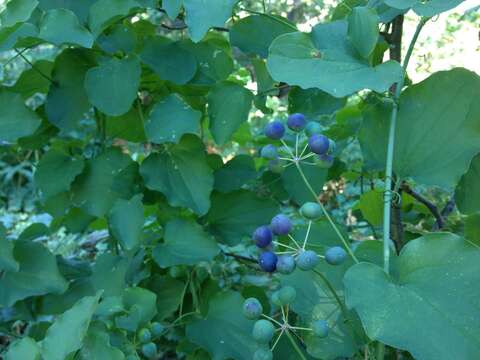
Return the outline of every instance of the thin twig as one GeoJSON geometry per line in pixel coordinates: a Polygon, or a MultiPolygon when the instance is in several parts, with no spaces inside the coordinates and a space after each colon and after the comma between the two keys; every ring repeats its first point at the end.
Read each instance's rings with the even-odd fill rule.
{"type": "Polygon", "coordinates": [[[56,83],[52,78],[45,74],[40,70],[29,60],[24,56],[22,52],[21,52],[17,49],[15,49],[16,53],[28,64],[37,72],[43,77],[49,81],[53,84],[57,84],[56,83]]]}
{"type": "Polygon", "coordinates": [[[404,183],[401,185],[401,189],[421,203],[425,205],[432,214],[434,217],[436,221],[436,225],[439,230],[443,228],[444,224],[444,221],[442,215],[438,209],[438,207],[430,201],[418,193],[413,190],[408,184],[404,183]]]}

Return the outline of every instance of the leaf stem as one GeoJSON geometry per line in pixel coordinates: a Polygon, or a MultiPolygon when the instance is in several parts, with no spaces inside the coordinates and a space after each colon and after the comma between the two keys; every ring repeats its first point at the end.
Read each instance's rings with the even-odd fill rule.
{"type": "Polygon", "coordinates": [[[391,216],[392,187],[393,163],[396,124],[398,115],[398,102],[405,80],[406,70],[416,42],[420,33],[428,18],[422,18],[418,24],[409,46],[402,66],[404,73],[401,79],[396,85],[394,96],[394,100],[391,115],[388,139],[386,164],[384,196],[384,209],[383,232],[383,248],[384,270],[388,275],[390,266],[390,238],[391,216]]]}
{"type": "Polygon", "coordinates": [[[292,344],[292,345],[298,354],[301,360],[306,360],[306,358],[296,342],[293,338],[290,333],[290,330],[286,330],[285,333],[292,344]]]}
{"type": "Polygon", "coordinates": [[[348,243],[336,225],[331,218],[328,212],[318,197],[305,175],[299,163],[295,161],[295,164],[305,184],[317,202],[320,206],[325,216],[332,227],[342,242],[346,249],[348,253],[354,261],[355,263],[359,262],[353,252],[348,243]]]}

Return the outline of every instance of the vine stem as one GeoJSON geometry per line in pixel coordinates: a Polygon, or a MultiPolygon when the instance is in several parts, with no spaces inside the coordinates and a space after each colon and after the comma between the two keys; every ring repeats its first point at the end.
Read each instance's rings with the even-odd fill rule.
{"type": "Polygon", "coordinates": [[[291,335],[290,330],[286,330],[285,333],[292,344],[292,345],[302,360],[306,360],[306,358],[296,342],[291,335]]]}
{"type": "Polygon", "coordinates": [[[403,75],[399,82],[395,86],[394,100],[391,114],[388,138],[386,165],[385,177],[384,200],[383,242],[384,271],[388,274],[390,265],[390,238],[391,216],[392,186],[393,164],[396,125],[398,114],[398,101],[404,84],[407,67],[415,45],[421,30],[429,18],[422,18],[418,24],[407,51],[403,64],[403,75]]]}
{"type": "Polygon", "coordinates": [[[299,163],[295,162],[297,169],[305,184],[309,190],[312,194],[316,201],[320,206],[325,216],[332,227],[342,242],[351,258],[353,259],[355,263],[359,262],[352,250],[350,246],[336,225],[331,218],[328,212],[324,206],[319,199],[315,191],[312,187],[305,175],[299,163]]]}

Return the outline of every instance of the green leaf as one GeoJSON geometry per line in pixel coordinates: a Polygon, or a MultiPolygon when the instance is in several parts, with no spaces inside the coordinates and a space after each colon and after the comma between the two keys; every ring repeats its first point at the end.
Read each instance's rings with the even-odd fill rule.
{"type": "Polygon", "coordinates": [[[377,265],[366,263],[358,264],[349,269],[344,278],[347,305],[356,310],[360,317],[369,338],[397,348],[409,351],[414,358],[427,360],[474,359],[480,357],[480,324],[472,314],[478,313],[480,292],[477,285],[480,280],[480,273],[476,270],[480,259],[479,249],[456,235],[445,233],[427,235],[409,242],[402,250],[398,263],[398,276],[389,276],[377,265]]]}
{"type": "Polygon", "coordinates": [[[243,185],[252,180],[256,179],[257,175],[253,158],[248,155],[238,155],[230,160],[219,169],[215,171],[215,178],[214,189],[223,192],[229,192],[240,189],[243,185]]]}
{"type": "Polygon", "coordinates": [[[51,148],[41,159],[37,167],[35,174],[35,182],[42,192],[44,198],[49,198],[62,192],[69,190],[71,184],[74,180],[82,171],[84,167],[84,161],[80,158],[74,158],[58,150],[51,148]]]}
{"type": "Polygon", "coordinates": [[[3,28],[12,26],[20,22],[24,22],[28,20],[38,4],[38,0],[11,0],[6,3],[6,7],[0,14],[0,24],[3,28]]]}
{"type": "Polygon", "coordinates": [[[179,143],[170,147],[168,152],[159,154],[155,153],[146,158],[140,167],[140,172],[144,179],[146,185],[149,189],[159,191],[165,195],[172,206],[181,206],[189,208],[199,215],[205,214],[208,210],[210,206],[210,195],[214,182],[212,171],[206,162],[204,146],[200,139],[196,136],[187,134],[183,136],[179,143]]]}
{"type": "Polygon", "coordinates": [[[68,284],[59,271],[57,265],[54,255],[40,243],[29,241],[17,241],[14,244],[14,249],[13,254],[15,259],[20,265],[18,272],[6,272],[0,280],[0,305],[5,306],[11,306],[19,300],[22,300],[31,296],[36,296],[51,293],[62,293],[67,289],[68,284]]]}
{"type": "Polygon", "coordinates": [[[384,92],[394,83],[400,80],[403,74],[400,64],[394,61],[388,61],[372,68],[364,59],[359,58],[355,50],[348,40],[347,35],[347,21],[336,21],[315,26],[310,34],[298,32],[281,35],[275,39],[270,47],[267,65],[272,77],[276,80],[299,86],[304,89],[311,88],[317,88],[337,97],[342,97],[364,89],[371,89],[378,92],[384,92]]]}
{"type": "Polygon", "coordinates": [[[428,17],[432,17],[443,12],[452,9],[464,1],[462,0],[432,0],[424,2],[425,1],[411,0],[385,0],[386,4],[394,8],[401,9],[406,9],[411,8],[420,16],[428,17]]]}
{"type": "Polygon", "coordinates": [[[99,0],[90,7],[89,16],[89,26],[92,33],[97,36],[105,30],[109,26],[124,16],[129,14],[131,9],[139,7],[139,4],[134,0],[99,0]]]}
{"type": "Polygon", "coordinates": [[[177,95],[172,94],[155,104],[148,118],[145,123],[145,132],[149,141],[156,143],[162,143],[169,142],[178,143],[183,135],[188,133],[193,134],[198,134],[200,127],[201,112],[193,109],[187,104],[177,95]]]}
{"type": "Polygon", "coordinates": [[[62,130],[73,130],[79,126],[79,122],[83,118],[85,113],[91,108],[83,85],[86,71],[94,64],[92,53],[87,50],[81,49],[66,49],[56,58],[53,73],[53,79],[55,83],[50,85],[50,90],[46,99],[45,110],[49,121],[62,130]]]}
{"type": "Polygon", "coordinates": [[[138,287],[134,287],[125,289],[122,299],[123,307],[128,310],[128,314],[123,316],[116,317],[116,323],[118,327],[131,331],[135,331],[139,326],[144,325],[154,318],[156,314],[156,294],[146,289],[138,287]]]}
{"type": "Polygon", "coordinates": [[[118,52],[130,53],[134,51],[136,44],[137,40],[137,36],[133,28],[133,27],[121,24],[113,26],[109,33],[100,35],[97,39],[97,44],[105,51],[113,55],[118,52]]]}
{"type": "Polygon", "coordinates": [[[63,360],[71,353],[81,348],[83,340],[86,335],[92,317],[98,304],[100,295],[81,298],[73,307],[58,317],[52,325],[48,328],[45,339],[41,343],[43,358],[51,360],[63,360]]]}
{"type": "Polygon", "coordinates": [[[238,0],[205,0],[200,2],[197,0],[184,0],[184,7],[186,11],[186,20],[191,38],[195,42],[199,42],[211,27],[223,27],[226,20],[231,17],[233,7],[238,0]]]}
{"type": "Polygon", "coordinates": [[[59,46],[63,44],[75,44],[87,48],[91,48],[93,43],[93,37],[87,29],[81,25],[77,17],[72,11],[65,9],[53,9],[46,12],[41,19],[39,28],[40,30],[38,36],[42,39],[59,46]]]}
{"type": "Polygon", "coordinates": [[[37,36],[38,32],[37,27],[30,23],[17,23],[16,25],[9,27],[0,27],[0,51],[10,50],[15,47],[25,38],[33,37],[37,36]]]}
{"type": "Polygon", "coordinates": [[[245,190],[240,190],[225,194],[215,192],[212,196],[212,205],[206,219],[212,232],[217,238],[218,241],[232,246],[237,244],[245,237],[250,237],[254,230],[261,225],[269,224],[271,220],[278,212],[278,206],[273,200],[269,199],[259,198],[252,192],[245,190]]]}
{"type": "Polygon", "coordinates": [[[474,213],[476,214],[469,215],[465,220],[465,235],[466,239],[467,239],[478,246],[480,246],[480,213],[474,213]]]}
{"type": "Polygon", "coordinates": [[[290,24],[288,20],[281,17],[261,15],[252,15],[236,21],[230,30],[230,39],[232,46],[236,46],[245,53],[250,54],[258,55],[265,58],[268,56],[268,49],[274,39],[283,34],[297,31],[294,25],[290,24]]]}
{"type": "Polygon", "coordinates": [[[262,59],[256,58],[252,58],[251,61],[254,68],[255,79],[257,86],[257,93],[254,99],[254,104],[258,109],[267,114],[272,113],[272,109],[268,108],[266,105],[267,97],[278,92],[279,91],[274,88],[275,82],[271,77],[266,66],[266,62],[262,59]]]}
{"type": "Polygon", "coordinates": [[[205,232],[201,226],[192,220],[185,220],[177,218],[168,222],[165,227],[164,242],[156,246],[153,252],[153,256],[156,262],[160,267],[164,268],[176,265],[194,265],[200,262],[212,260],[215,255],[217,255],[220,249],[215,241],[210,235],[205,232]]]}
{"type": "Polygon", "coordinates": [[[371,190],[361,195],[359,200],[358,207],[362,213],[363,217],[372,225],[377,226],[381,225],[383,221],[383,209],[384,201],[382,192],[374,190],[371,190]]]}
{"type": "Polygon", "coordinates": [[[289,113],[302,113],[308,118],[313,120],[325,115],[331,115],[346,105],[346,98],[340,98],[334,97],[323,91],[313,88],[304,90],[298,87],[294,87],[289,91],[288,98],[289,103],[288,108],[289,113]]]}
{"type": "Polygon", "coordinates": [[[41,360],[41,355],[40,350],[38,344],[32,338],[28,337],[24,337],[18,340],[17,340],[10,345],[8,351],[5,356],[5,360],[41,360]]]}
{"type": "Polygon", "coordinates": [[[93,268],[93,273],[91,277],[91,281],[95,291],[102,291],[104,298],[122,295],[126,286],[126,274],[129,266],[129,262],[127,258],[121,256],[117,256],[110,253],[105,253],[97,256],[95,264],[93,268]]]}
{"type": "Polygon", "coordinates": [[[27,99],[37,93],[47,94],[50,87],[51,82],[41,74],[51,77],[51,73],[53,68],[53,62],[45,60],[39,60],[34,63],[35,69],[31,68],[23,71],[19,78],[11,89],[13,91],[17,93],[21,94],[24,99],[27,99]]]}
{"type": "Polygon", "coordinates": [[[3,109],[0,114],[0,141],[3,141],[12,143],[16,142],[18,138],[27,136],[33,134],[40,125],[42,123],[37,115],[27,107],[26,107],[21,95],[9,91],[4,88],[0,88],[0,108],[3,109]]]}
{"type": "Polygon", "coordinates": [[[461,178],[455,190],[455,202],[461,213],[470,215],[476,212],[480,211],[480,186],[479,182],[480,176],[480,154],[477,154],[473,159],[467,172],[461,178]]]}
{"type": "MultiPolygon", "coordinates": [[[[399,105],[398,122],[396,132],[394,160],[394,173],[404,179],[410,176],[420,183],[448,188],[453,188],[460,178],[467,170],[472,157],[480,151],[480,124],[477,120],[480,116],[480,104],[477,100],[480,95],[480,77],[474,73],[460,67],[449,71],[437,72],[425,80],[408,88],[402,93],[399,105]]],[[[388,105],[381,104],[369,107],[364,113],[365,118],[359,136],[362,151],[368,165],[372,168],[383,169],[385,162],[386,143],[390,110],[388,105]]]]}
{"type": "Polygon", "coordinates": [[[109,148],[98,157],[88,161],[82,174],[77,177],[72,185],[73,203],[84,210],[88,214],[99,217],[107,213],[113,205],[116,200],[120,198],[124,199],[132,197],[134,183],[137,172],[137,166],[128,155],[123,154],[119,148],[109,148]]]}
{"type": "Polygon", "coordinates": [[[13,254],[13,242],[7,239],[6,230],[0,222],[0,271],[6,271],[15,272],[19,270],[19,265],[15,258],[13,254]]]}
{"type": "MultiPolygon", "coordinates": [[[[285,189],[294,200],[300,205],[308,201],[314,201],[313,195],[309,190],[306,185],[298,170],[295,166],[288,166],[281,175],[282,182],[285,189]]],[[[300,165],[305,176],[317,194],[320,194],[327,179],[328,169],[321,168],[316,166],[301,164],[300,165]]]]}
{"type": "Polygon", "coordinates": [[[80,1],[74,0],[39,0],[39,8],[45,11],[59,8],[68,9],[75,13],[78,18],[82,24],[86,23],[88,19],[89,11],[90,7],[98,0],[84,0],[80,1]]]}
{"type": "Polygon", "coordinates": [[[210,130],[216,143],[222,145],[226,143],[243,122],[247,121],[253,97],[251,92],[242,86],[232,82],[225,81],[217,84],[211,90],[208,95],[208,113],[210,120],[210,130]]]}
{"type": "Polygon", "coordinates": [[[354,7],[348,17],[348,37],[358,52],[363,58],[367,59],[374,50],[378,40],[379,34],[379,19],[375,10],[371,8],[361,6],[363,7],[354,7]]]}
{"type": "Polygon", "coordinates": [[[133,142],[146,142],[146,137],[144,127],[143,116],[138,108],[138,104],[132,107],[127,113],[118,117],[106,117],[106,131],[107,137],[118,138],[133,142]]]}
{"type": "Polygon", "coordinates": [[[87,336],[85,337],[83,345],[80,352],[80,359],[85,360],[124,360],[125,358],[124,354],[117,348],[110,345],[110,338],[109,334],[105,331],[100,330],[96,329],[89,329],[87,336]]]}
{"type": "Polygon", "coordinates": [[[183,293],[185,286],[183,282],[167,276],[157,276],[152,277],[149,286],[150,289],[157,294],[157,316],[158,320],[162,320],[174,313],[178,308],[183,298],[183,293]]]}
{"type": "Polygon", "coordinates": [[[238,293],[231,291],[217,293],[210,301],[208,313],[205,319],[195,321],[187,325],[186,334],[189,340],[199,345],[208,350],[211,355],[213,360],[221,360],[229,358],[241,360],[249,360],[253,358],[253,354],[258,346],[251,336],[253,322],[244,317],[241,310],[244,299],[238,293]]]}
{"type": "Polygon", "coordinates": [[[101,111],[111,116],[119,116],[126,113],[131,107],[136,98],[140,80],[141,69],[139,59],[135,56],[131,56],[123,59],[112,58],[91,69],[86,73],[85,80],[85,88],[90,102],[101,111]]]}
{"type": "Polygon", "coordinates": [[[163,0],[162,2],[162,6],[165,10],[170,19],[175,20],[180,12],[183,2],[183,0],[163,0]]]}
{"type": "Polygon", "coordinates": [[[115,239],[117,239],[124,249],[131,250],[139,246],[142,239],[142,231],[145,220],[142,200],[142,195],[137,195],[129,200],[119,199],[115,202],[109,214],[108,221],[110,230],[115,239]]]}
{"type": "Polygon", "coordinates": [[[180,85],[185,84],[193,78],[197,70],[197,63],[194,55],[182,47],[180,42],[173,42],[169,39],[157,36],[146,41],[143,49],[140,55],[143,62],[155,71],[158,76],[163,80],[167,80],[180,85]]]}

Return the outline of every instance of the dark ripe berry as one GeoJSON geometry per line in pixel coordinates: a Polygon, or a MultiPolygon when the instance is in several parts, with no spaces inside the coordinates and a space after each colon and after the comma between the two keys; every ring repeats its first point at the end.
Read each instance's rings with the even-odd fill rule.
{"type": "Polygon", "coordinates": [[[321,207],[318,203],[310,202],[306,202],[300,209],[300,213],[306,218],[311,220],[316,219],[322,215],[322,211],[321,207]]]}
{"type": "Polygon", "coordinates": [[[253,320],[258,319],[261,315],[263,311],[263,309],[261,303],[255,298],[249,298],[244,301],[243,308],[243,313],[245,317],[251,320],[253,320]]]}
{"type": "Polygon", "coordinates": [[[308,143],[311,151],[319,155],[328,153],[329,145],[330,145],[329,140],[326,136],[319,134],[314,134],[309,138],[308,143]]]}
{"type": "Polygon", "coordinates": [[[317,165],[322,168],[329,168],[333,165],[334,159],[332,155],[327,153],[327,154],[318,155],[318,158],[317,165]]]}
{"type": "Polygon", "coordinates": [[[277,149],[274,145],[270,144],[268,144],[263,147],[262,148],[260,152],[261,157],[268,159],[276,159],[278,158],[278,154],[277,149]]]}
{"type": "Polygon", "coordinates": [[[271,322],[263,319],[259,320],[257,320],[254,325],[252,333],[253,338],[258,342],[263,344],[268,343],[269,343],[271,339],[272,339],[274,334],[275,328],[271,322]]]}
{"type": "Polygon", "coordinates": [[[314,134],[320,134],[322,131],[322,126],[317,122],[313,121],[309,121],[306,125],[305,129],[306,133],[308,136],[312,136],[314,134]]]}
{"type": "Polygon", "coordinates": [[[277,159],[273,160],[271,160],[268,162],[268,166],[269,170],[273,173],[279,174],[283,172],[284,169],[281,162],[277,159]]]}
{"type": "Polygon", "coordinates": [[[271,244],[273,238],[273,234],[271,229],[267,226],[259,226],[254,232],[252,237],[258,247],[262,248],[266,247],[271,244]]]}
{"type": "Polygon", "coordinates": [[[277,214],[271,221],[271,227],[274,234],[279,235],[287,235],[290,231],[292,227],[292,224],[290,218],[283,214],[277,214]]]}
{"type": "Polygon", "coordinates": [[[314,334],[319,337],[323,338],[327,337],[329,332],[329,328],[328,324],[326,320],[320,319],[322,320],[314,320],[312,324],[312,329],[314,334]]]}
{"type": "Polygon", "coordinates": [[[150,342],[151,338],[151,333],[148,329],[144,328],[143,328],[139,331],[138,336],[138,337],[141,343],[146,343],[150,342]]]}
{"type": "Polygon", "coordinates": [[[259,257],[259,264],[262,269],[263,270],[267,272],[274,272],[276,268],[277,261],[278,259],[275,253],[268,251],[261,253],[259,257]]]}
{"type": "Polygon", "coordinates": [[[278,258],[276,269],[279,273],[284,274],[290,274],[294,271],[296,266],[295,261],[295,260],[292,255],[283,254],[285,255],[280,255],[278,258]]]}
{"type": "Polygon", "coordinates": [[[149,343],[142,345],[141,350],[142,354],[147,358],[149,359],[153,359],[156,356],[157,352],[157,348],[155,344],[156,343],[150,342],[149,343]]]}
{"type": "Polygon", "coordinates": [[[256,350],[253,356],[253,360],[271,360],[273,359],[273,355],[272,351],[268,348],[260,348],[256,350]]]}
{"type": "Polygon", "coordinates": [[[294,131],[300,131],[304,129],[306,124],[306,120],[304,115],[300,113],[296,113],[292,114],[288,117],[287,124],[290,129],[294,131]]]}
{"type": "Polygon", "coordinates": [[[278,292],[278,298],[280,302],[282,305],[286,305],[290,304],[295,300],[296,296],[296,289],[291,286],[283,286],[278,292]]]}
{"type": "Polygon", "coordinates": [[[152,334],[156,337],[160,337],[163,332],[164,332],[165,328],[162,324],[158,322],[153,322],[150,327],[152,334]]]}
{"type": "Polygon", "coordinates": [[[269,138],[277,140],[282,138],[285,133],[285,129],[284,125],[280,121],[276,120],[267,124],[264,129],[264,134],[269,138]]]}
{"type": "Polygon", "coordinates": [[[326,251],[325,255],[325,259],[329,264],[334,265],[338,265],[344,262],[346,258],[347,254],[345,250],[341,247],[337,246],[330,248],[326,251]]]}
{"type": "Polygon", "coordinates": [[[315,268],[319,261],[319,257],[318,256],[314,251],[310,250],[304,250],[299,253],[296,260],[297,266],[302,270],[307,271],[312,269],[315,268]]]}

